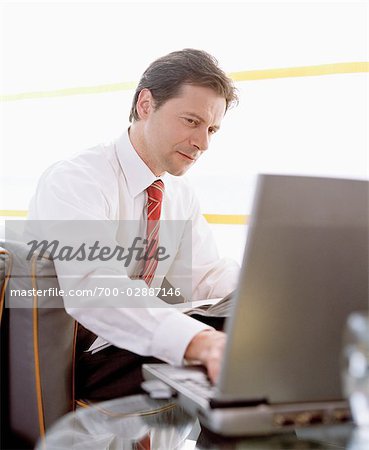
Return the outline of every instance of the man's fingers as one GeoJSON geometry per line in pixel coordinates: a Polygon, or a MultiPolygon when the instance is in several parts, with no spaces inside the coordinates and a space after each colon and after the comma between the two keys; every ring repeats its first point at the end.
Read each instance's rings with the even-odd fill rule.
{"type": "Polygon", "coordinates": [[[206,365],[208,373],[209,378],[213,384],[218,380],[219,374],[224,352],[225,344],[226,341],[225,336],[219,336],[212,344],[210,348],[207,356],[206,365]]]}
{"type": "Polygon", "coordinates": [[[189,344],[185,354],[185,358],[199,361],[207,368],[209,378],[213,384],[217,381],[219,374],[226,341],[226,335],[225,333],[213,330],[204,330],[196,335],[189,344]]]}

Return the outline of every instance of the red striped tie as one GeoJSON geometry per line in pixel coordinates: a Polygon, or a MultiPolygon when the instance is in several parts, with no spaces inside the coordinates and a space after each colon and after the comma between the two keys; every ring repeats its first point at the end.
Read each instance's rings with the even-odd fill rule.
{"type": "Polygon", "coordinates": [[[160,217],[161,211],[162,201],[164,190],[164,183],[160,180],[156,180],[153,184],[146,189],[147,193],[147,261],[145,261],[145,265],[141,276],[149,287],[152,283],[158,262],[156,258],[154,257],[157,251],[158,245],[160,217]]]}

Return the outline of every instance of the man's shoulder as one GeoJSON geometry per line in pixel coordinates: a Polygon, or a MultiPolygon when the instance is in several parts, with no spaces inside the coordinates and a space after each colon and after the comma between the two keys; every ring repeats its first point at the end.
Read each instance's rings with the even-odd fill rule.
{"type": "Polygon", "coordinates": [[[103,143],[83,150],[53,164],[43,173],[43,178],[63,178],[80,177],[81,181],[87,179],[94,179],[97,184],[100,180],[104,184],[113,178],[118,174],[119,164],[116,157],[114,149],[114,142],[110,143],[103,143]]]}

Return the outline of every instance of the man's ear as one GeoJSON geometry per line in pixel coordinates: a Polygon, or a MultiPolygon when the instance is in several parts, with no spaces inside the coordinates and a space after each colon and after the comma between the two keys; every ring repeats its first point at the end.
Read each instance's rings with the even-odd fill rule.
{"type": "Polygon", "coordinates": [[[136,109],[140,119],[144,119],[148,117],[148,116],[154,109],[154,100],[151,93],[149,89],[145,88],[144,88],[139,93],[136,105],[136,109]]]}

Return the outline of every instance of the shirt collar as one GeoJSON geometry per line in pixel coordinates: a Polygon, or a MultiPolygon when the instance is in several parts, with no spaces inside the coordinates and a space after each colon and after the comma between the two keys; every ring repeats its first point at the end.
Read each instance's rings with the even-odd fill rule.
{"type": "MultiPolygon", "coordinates": [[[[121,168],[126,178],[128,190],[131,196],[135,197],[141,193],[156,180],[158,179],[145,163],[140,157],[134,148],[130,140],[128,130],[126,130],[116,143],[116,148],[117,154],[121,168]]],[[[159,178],[165,180],[165,175],[159,178]]]]}

